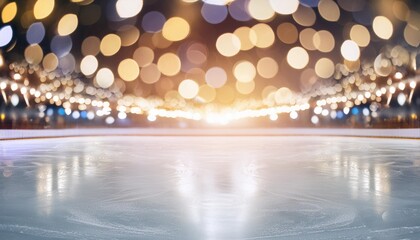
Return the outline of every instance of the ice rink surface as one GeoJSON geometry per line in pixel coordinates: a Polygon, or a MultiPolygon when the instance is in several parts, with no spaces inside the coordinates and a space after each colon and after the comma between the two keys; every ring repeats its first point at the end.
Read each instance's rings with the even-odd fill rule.
{"type": "Polygon", "coordinates": [[[9,141],[0,141],[0,239],[148,239],[217,240],[230,239],[420,239],[420,140],[381,139],[373,138],[303,137],[95,137],[61,138],[9,141]]]}

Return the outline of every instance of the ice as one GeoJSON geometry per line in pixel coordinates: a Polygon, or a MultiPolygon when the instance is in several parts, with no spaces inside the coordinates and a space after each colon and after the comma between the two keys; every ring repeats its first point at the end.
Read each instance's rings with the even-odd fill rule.
{"type": "Polygon", "coordinates": [[[144,137],[85,137],[0,141],[0,239],[204,239],[208,240],[231,239],[420,239],[420,141],[395,139],[336,137],[174,137],[144,137]]]}

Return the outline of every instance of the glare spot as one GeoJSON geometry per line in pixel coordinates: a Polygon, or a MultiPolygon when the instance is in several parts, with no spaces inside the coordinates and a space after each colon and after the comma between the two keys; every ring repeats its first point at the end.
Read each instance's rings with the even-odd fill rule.
{"type": "Polygon", "coordinates": [[[273,17],[275,13],[271,5],[270,4],[269,0],[249,0],[248,6],[248,10],[250,14],[254,19],[262,21],[268,20],[273,17]]]}
{"type": "Polygon", "coordinates": [[[37,0],[34,6],[34,10],[33,10],[35,18],[38,19],[43,19],[49,16],[52,12],[54,8],[55,4],[55,0],[37,0]]]}
{"type": "Polygon", "coordinates": [[[173,17],[169,19],[165,22],[165,23],[162,30],[162,33],[165,38],[170,41],[180,41],[184,39],[189,35],[190,31],[190,26],[188,22],[182,18],[178,17],[173,17]]]}
{"type": "Polygon", "coordinates": [[[217,41],[216,42],[216,47],[219,53],[224,56],[229,57],[231,57],[235,55],[240,51],[241,47],[241,42],[239,38],[235,35],[231,33],[225,33],[218,37],[217,41]]]}
{"type": "Polygon", "coordinates": [[[303,69],[309,62],[309,56],[306,50],[301,47],[295,47],[291,49],[290,49],[287,55],[287,61],[290,66],[296,69],[303,69]]]}
{"type": "Polygon", "coordinates": [[[317,115],[316,117],[315,115],[311,117],[311,122],[315,125],[317,125],[319,123],[319,119],[317,115]]]}
{"type": "Polygon", "coordinates": [[[187,80],[184,80],[179,84],[178,91],[181,96],[186,99],[192,99],[196,97],[199,91],[199,85],[194,81],[189,79],[185,79],[187,80]]]}
{"type": "Polygon", "coordinates": [[[16,2],[11,2],[4,6],[4,7],[2,11],[1,16],[3,23],[5,24],[13,20],[15,17],[17,13],[17,6],[16,2]]]}
{"type": "Polygon", "coordinates": [[[3,47],[9,44],[13,37],[13,31],[11,26],[7,25],[0,29],[0,37],[1,35],[0,42],[0,47],[3,47]]]}
{"type": "Polygon", "coordinates": [[[114,123],[115,121],[115,120],[112,116],[108,116],[105,120],[106,124],[110,125],[114,123]]]}
{"type": "Polygon", "coordinates": [[[271,5],[274,10],[275,11],[280,14],[285,15],[293,14],[298,8],[299,4],[299,1],[297,0],[285,0],[287,1],[281,0],[269,0],[271,5]]]}
{"type": "Polygon", "coordinates": [[[139,14],[143,7],[143,0],[118,0],[116,3],[116,10],[118,14],[121,18],[130,18],[135,16],[138,14],[139,14]]]}
{"type": "Polygon", "coordinates": [[[344,58],[345,59],[349,61],[356,61],[359,59],[360,55],[360,51],[359,47],[355,42],[350,40],[345,40],[347,41],[344,41],[341,47],[341,53],[344,58]]]}
{"type": "Polygon", "coordinates": [[[372,26],[375,33],[379,38],[386,40],[390,38],[392,38],[391,37],[393,33],[393,26],[391,21],[387,18],[383,16],[378,16],[373,20],[373,24],[372,26]]]}
{"type": "Polygon", "coordinates": [[[256,75],[256,71],[255,67],[251,62],[247,61],[241,61],[234,65],[233,71],[235,78],[240,82],[249,82],[253,81],[256,75]]]}
{"type": "Polygon", "coordinates": [[[107,88],[111,86],[114,82],[114,75],[112,71],[110,69],[106,68],[103,68],[99,70],[96,75],[96,83],[102,88],[107,88]]]}
{"type": "Polygon", "coordinates": [[[60,20],[58,24],[58,34],[62,36],[64,36],[69,35],[75,31],[78,25],[78,19],[76,15],[74,14],[65,14],[60,20]]]}

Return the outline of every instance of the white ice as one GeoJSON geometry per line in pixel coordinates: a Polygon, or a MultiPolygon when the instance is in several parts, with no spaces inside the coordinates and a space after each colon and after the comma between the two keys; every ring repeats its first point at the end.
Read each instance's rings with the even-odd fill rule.
{"type": "Polygon", "coordinates": [[[74,138],[0,141],[0,239],[199,239],[208,240],[237,239],[420,239],[420,141],[391,139],[323,137],[82,137],[74,138]]]}

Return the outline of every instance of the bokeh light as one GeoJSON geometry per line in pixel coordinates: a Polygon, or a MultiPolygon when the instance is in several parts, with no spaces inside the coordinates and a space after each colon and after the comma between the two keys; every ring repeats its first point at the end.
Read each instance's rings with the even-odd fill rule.
{"type": "Polygon", "coordinates": [[[37,0],[35,3],[33,11],[35,19],[42,19],[46,18],[51,14],[54,9],[55,5],[55,1],[53,0],[37,0]]]}
{"type": "Polygon", "coordinates": [[[81,62],[80,65],[81,72],[87,76],[89,76],[95,73],[98,67],[98,61],[95,56],[91,55],[87,55],[89,56],[84,57],[81,62]]]}
{"type": "Polygon", "coordinates": [[[166,53],[160,57],[157,64],[159,71],[163,74],[167,76],[174,76],[179,73],[179,72],[181,69],[181,62],[179,58],[176,54],[172,53],[166,53]]]}
{"type": "Polygon", "coordinates": [[[291,49],[290,49],[287,55],[287,61],[291,67],[295,68],[296,69],[303,69],[309,62],[309,56],[307,52],[304,48],[300,47],[295,47],[291,49]]]}
{"type": "Polygon", "coordinates": [[[190,31],[190,26],[188,22],[182,18],[178,17],[173,17],[169,19],[165,22],[165,23],[162,30],[162,33],[165,38],[170,41],[180,41],[184,39],[189,35],[190,31]]]}
{"type": "Polygon", "coordinates": [[[235,35],[231,33],[225,33],[220,36],[219,37],[216,42],[216,47],[219,53],[224,56],[229,57],[231,57],[237,54],[238,54],[241,49],[241,42],[239,38],[235,35]]]}
{"type": "Polygon", "coordinates": [[[391,21],[387,18],[383,16],[377,16],[373,21],[373,22],[372,26],[375,33],[379,38],[387,40],[388,39],[392,36],[393,32],[393,26],[391,21]]]}
{"type": "Polygon", "coordinates": [[[95,80],[99,87],[104,88],[109,88],[114,82],[114,75],[112,71],[108,68],[102,68],[97,72],[95,80]]]}
{"type": "MultiPolygon", "coordinates": [[[[92,121],[112,121],[112,125],[141,123],[143,116],[157,121],[152,124],[167,124],[162,118],[181,118],[190,120],[211,119],[224,123],[245,118],[261,117],[273,120],[270,124],[307,124],[319,126],[329,125],[330,119],[341,124],[362,124],[372,126],[383,120],[385,109],[404,108],[400,113],[418,114],[418,85],[420,33],[419,27],[420,15],[417,4],[410,1],[392,0],[388,1],[304,0],[277,1],[273,0],[192,0],[166,1],[118,0],[108,1],[74,0],[64,2],[51,0],[35,0],[30,5],[17,1],[0,1],[1,20],[3,24],[0,28],[0,84],[2,109],[28,107],[28,116],[18,122],[33,124],[49,117],[49,124],[64,124],[69,117],[80,122],[87,120],[87,114],[93,115],[92,121]],[[41,110],[44,106],[62,108],[59,122],[53,114],[41,110]],[[16,106],[8,105],[13,94],[21,98],[16,106]],[[29,119],[33,109],[37,114],[32,123],[29,119]],[[282,114],[294,121],[283,121],[282,114]],[[375,112],[369,108],[375,104],[375,112]],[[360,113],[354,116],[354,108],[360,113]]],[[[399,121],[406,123],[413,116],[401,114],[399,121]]],[[[9,116],[5,116],[5,121],[11,121],[9,116]]]]}
{"type": "Polygon", "coordinates": [[[118,73],[121,78],[122,79],[126,81],[133,81],[137,79],[139,77],[140,71],[139,67],[136,61],[132,59],[128,58],[120,62],[118,66],[118,73]]]}
{"type": "Polygon", "coordinates": [[[227,75],[224,69],[220,67],[213,67],[209,69],[208,69],[205,75],[205,80],[208,85],[214,88],[219,88],[223,86],[227,81],[227,75]]]}
{"type": "Polygon", "coordinates": [[[349,61],[356,61],[359,59],[360,55],[360,51],[359,47],[355,42],[350,40],[345,40],[341,46],[341,53],[344,59],[348,60],[349,61]]]}
{"type": "Polygon", "coordinates": [[[114,55],[120,50],[121,46],[121,40],[119,36],[115,34],[108,34],[102,39],[100,45],[100,49],[101,53],[105,56],[110,56],[114,55]]]}
{"type": "Polygon", "coordinates": [[[253,81],[256,75],[256,69],[254,65],[251,62],[247,61],[241,61],[237,63],[236,63],[233,69],[233,72],[236,79],[240,82],[244,82],[244,83],[253,81]]]}
{"type": "Polygon", "coordinates": [[[4,6],[4,7],[1,13],[1,17],[2,21],[4,24],[8,23],[14,19],[17,13],[17,6],[16,2],[11,2],[4,6]]]}
{"type": "Polygon", "coordinates": [[[117,0],[116,5],[116,10],[118,14],[121,18],[128,18],[136,16],[138,14],[139,14],[143,7],[143,0],[117,0]]]}
{"type": "Polygon", "coordinates": [[[192,99],[196,97],[199,92],[199,85],[193,80],[187,79],[185,80],[184,80],[179,84],[178,91],[181,96],[186,99],[192,99]]]}
{"type": "Polygon", "coordinates": [[[62,36],[64,36],[69,35],[75,31],[78,25],[78,19],[76,15],[74,14],[65,14],[60,20],[58,24],[58,34],[62,36]]]}

